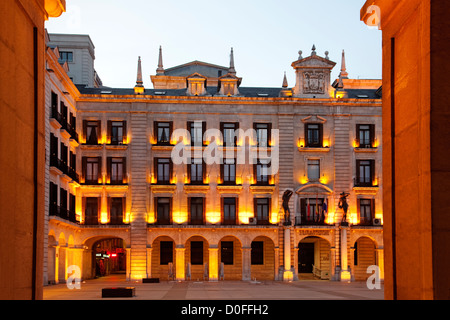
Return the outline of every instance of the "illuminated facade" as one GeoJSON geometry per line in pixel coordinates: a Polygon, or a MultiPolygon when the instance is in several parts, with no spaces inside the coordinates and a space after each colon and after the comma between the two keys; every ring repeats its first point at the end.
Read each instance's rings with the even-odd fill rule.
{"type": "MultiPolygon", "coordinates": [[[[70,130],[65,133],[63,124],[49,114],[48,141],[57,138],[60,148],[66,155],[67,174],[51,164],[51,151],[49,158],[48,202],[46,280],[51,283],[67,280],[66,267],[78,264],[83,279],[95,277],[99,243],[103,240],[120,239],[120,246],[105,253],[109,262],[122,254],[127,279],[158,278],[162,280],[295,280],[310,276],[333,280],[362,280],[367,278],[366,267],[377,264],[383,272],[381,142],[381,80],[350,80],[346,72],[344,53],[340,78],[331,83],[330,74],[336,63],[317,54],[314,47],[310,56],[298,58],[292,65],[296,74],[296,85],[289,89],[285,76],[282,86],[277,88],[240,87],[242,78],[237,77],[232,53],[229,68],[197,61],[164,70],[161,48],[156,75],[151,77],[154,89],[145,89],[139,57],[136,86],[129,89],[77,86],[62,81],[70,88],[61,88],[57,81],[49,83],[47,105],[51,111],[51,91],[56,91],[76,120],[67,122],[70,130]],[[349,193],[346,223],[342,223],[343,212],[338,205],[341,192],[349,193]],[[286,222],[281,198],[287,189],[293,192],[289,202],[290,214],[286,222]],[[57,188],[57,197],[51,194],[57,188]]],[[[56,63],[57,48],[48,50],[47,58],[56,63]]]]}

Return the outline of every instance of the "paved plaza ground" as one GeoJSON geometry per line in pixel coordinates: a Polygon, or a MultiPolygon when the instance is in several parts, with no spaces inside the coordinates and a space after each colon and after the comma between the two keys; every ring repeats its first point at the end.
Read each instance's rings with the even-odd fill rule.
{"type": "Polygon", "coordinates": [[[271,281],[220,281],[216,282],[200,281],[191,281],[179,282],[165,281],[158,283],[143,283],[139,281],[126,281],[123,275],[112,275],[105,277],[84,281],[80,285],[80,289],[70,289],[64,284],[49,286],[44,287],[44,300],[107,300],[102,297],[102,288],[113,287],[135,287],[135,298],[121,298],[128,300],[241,300],[361,300],[384,300],[383,286],[379,289],[368,290],[365,282],[340,282],[320,280],[303,280],[291,282],[271,281]]]}

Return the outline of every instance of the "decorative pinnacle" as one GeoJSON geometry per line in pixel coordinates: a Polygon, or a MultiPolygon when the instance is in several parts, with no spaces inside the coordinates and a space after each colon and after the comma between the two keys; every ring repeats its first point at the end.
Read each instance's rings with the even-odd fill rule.
{"type": "Polygon", "coordinates": [[[298,53],[299,53],[299,55],[298,60],[299,60],[303,59],[302,54],[303,53],[301,49],[298,53]]]}
{"type": "Polygon", "coordinates": [[[142,87],[143,85],[142,71],[141,62],[141,57],[139,56],[138,60],[137,77],[136,86],[138,87],[142,87]]]}
{"type": "Polygon", "coordinates": [[[236,75],[236,72],[234,62],[234,55],[233,48],[231,48],[230,59],[230,64],[229,73],[233,75],[236,75]]]}
{"type": "Polygon", "coordinates": [[[286,72],[284,72],[283,84],[282,85],[283,88],[287,88],[288,86],[287,78],[286,76],[286,72]]]}
{"type": "Polygon", "coordinates": [[[160,45],[159,52],[158,67],[156,71],[157,73],[157,75],[164,75],[163,61],[162,56],[162,48],[160,45]]]}
{"type": "Polygon", "coordinates": [[[313,45],[312,50],[312,51],[311,55],[314,56],[316,55],[316,49],[315,45],[313,45]]]}
{"type": "Polygon", "coordinates": [[[341,71],[339,75],[339,78],[343,78],[348,79],[348,74],[346,70],[345,52],[343,49],[342,54],[341,71]]]}

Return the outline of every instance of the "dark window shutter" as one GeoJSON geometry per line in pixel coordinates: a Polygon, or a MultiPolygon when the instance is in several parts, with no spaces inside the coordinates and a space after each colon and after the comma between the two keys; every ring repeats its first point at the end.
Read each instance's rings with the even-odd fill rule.
{"type": "Polygon", "coordinates": [[[206,125],[206,121],[203,121],[202,124],[202,144],[205,145],[205,139],[206,125]]]}
{"type": "Polygon", "coordinates": [[[112,142],[112,121],[108,120],[107,123],[107,142],[110,143],[112,142]]]}
{"type": "Polygon", "coordinates": [[[356,183],[360,183],[360,160],[356,160],[356,183]]]}
{"type": "Polygon", "coordinates": [[[100,183],[103,183],[102,168],[102,157],[97,157],[98,161],[98,180],[102,182],[100,183]]]}
{"type": "Polygon", "coordinates": [[[272,146],[272,123],[269,123],[268,126],[268,147],[272,146]]]}
{"type": "Polygon", "coordinates": [[[173,126],[173,121],[170,121],[169,124],[169,134],[168,141],[169,139],[169,143],[170,145],[172,140],[173,126]]]}
{"type": "Polygon", "coordinates": [[[111,177],[112,165],[112,159],[111,157],[107,157],[107,181],[110,181],[111,177]]]}
{"type": "Polygon", "coordinates": [[[86,181],[87,171],[87,159],[88,158],[84,157],[82,159],[82,176],[83,176],[85,181],[86,181]]]}
{"type": "Polygon", "coordinates": [[[372,148],[374,146],[375,138],[375,126],[376,125],[372,124],[370,126],[370,140],[372,148]]]}
{"type": "Polygon", "coordinates": [[[375,160],[370,160],[371,177],[371,183],[373,184],[375,177],[375,160]]]}
{"type": "Polygon", "coordinates": [[[122,158],[123,164],[123,183],[128,183],[127,168],[127,158],[125,157],[122,158]]]}
{"type": "Polygon", "coordinates": [[[323,147],[323,124],[319,124],[319,141],[320,147],[323,147]]]}
{"type": "Polygon", "coordinates": [[[235,212],[236,224],[239,224],[239,197],[234,198],[236,199],[235,202],[235,212]]]}
{"type": "Polygon", "coordinates": [[[123,130],[122,143],[125,144],[128,142],[127,124],[127,121],[123,121],[123,130]]]}
{"type": "Polygon", "coordinates": [[[98,144],[102,144],[102,131],[101,120],[99,120],[97,121],[98,125],[98,137],[97,135],[98,140],[98,144]]]}

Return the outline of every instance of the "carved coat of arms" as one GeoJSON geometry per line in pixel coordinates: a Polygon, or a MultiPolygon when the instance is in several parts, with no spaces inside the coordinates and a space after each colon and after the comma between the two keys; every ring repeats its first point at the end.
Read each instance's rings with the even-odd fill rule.
{"type": "Polygon", "coordinates": [[[322,72],[304,72],[303,77],[304,78],[303,85],[303,90],[305,94],[324,94],[325,92],[325,74],[322,72]]]}

